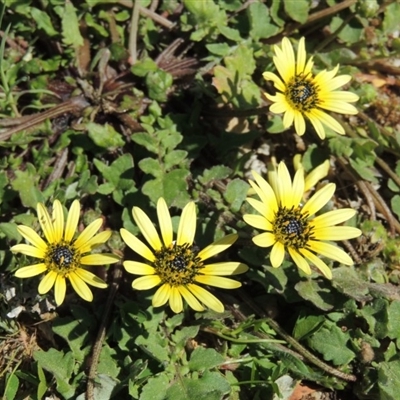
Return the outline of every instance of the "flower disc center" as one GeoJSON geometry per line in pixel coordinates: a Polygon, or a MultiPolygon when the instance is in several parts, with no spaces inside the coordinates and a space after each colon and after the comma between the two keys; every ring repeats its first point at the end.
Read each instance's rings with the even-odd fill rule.
{"type": "Polygon", "coordinates": [[[273,224],[273,232],[277,241],[281,242],[284,246],[293,247],[297,249],[306,247],[308,241],[312,238],[313,226],[308,223],[308,214],[303,214],[300,207],[289,209],[284,207],[279,209],[275,217],[275,220],[273,224]]]}
{"type": "Polygon", "coordinates": [[[200,269],[203,268],[203,262],[197,255],[190,244],[180,245],[173,244],[167,248],[163,248],[155,253],[156,259],[153,265],[162,281],[162,283],[167,283],[172,286],[180,286],[189,284],[194,282],[194,279],[200,269]]]}
{"type": "Polygon", "coordinates": [[[307,111],[314,108],[318,105],[318,89],[314,82],[306,78],[302,75],[297,75],[288,83],[286,92],[285,94],[288,101],[293,108],[301,112],[307,111]]]}
{"type": "Polygon", "coordinates": [[[48,251],[45,258],[45,263],[49,270],[54,271],[58,273],[66,273],[70,272],[78,266],[79,266],[79,254],[77,254],[75,249],[71,245],[67,244],[54,244],[48,247],[48,251]]]}

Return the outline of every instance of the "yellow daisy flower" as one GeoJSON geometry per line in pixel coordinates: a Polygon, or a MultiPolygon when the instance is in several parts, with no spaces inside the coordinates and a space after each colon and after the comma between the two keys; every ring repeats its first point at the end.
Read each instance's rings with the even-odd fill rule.
{"type": "Polygon", "coordinates": [[[94,221],[82,231],[75,240],[74,237],[78,224],[80,213],[80,203],[76,199],[72,204],[69,210],[66,223],[64,228],[64,214],[62,204],[56,199],[53,204],[52,218],[42,203],[38,203],[37,208],[38,219],[45,237],[46,241],[41,238],[32,228],[23,225],[17,226],[18,232],[32,245],[24,244],[18,244],[11,247],[11,251],[40,259],[39,263],[20,268],[16,271],[15,276],[19,278],[29,278],[47,272],[38,287],[39,294],[46,294],[54,285],[55,289],[55,300],[57,305],[61,305],[65,299],[66,287],[66,279],[68,278],[73,288],[80,297],[87,301],[93,301],[93,295],[87,284],[100,288],[106,288],[107,284],[101,279],[87,270],[84,266],[102,265],[118,262],[119,258],[111,254],[87,254],[95,247],[106,242],[113,232],[108,230],[95,235],[104,221],[100,218],[94,221]]]}
{"type": "Polygon", "coordinates": [[[352,80],[350,75],[342,75],[336,76],[340,65],[330,71],[324,70],[313,76],[312,70],[313,66],[313,61],[312,57],[306,62],[305,40],[303,36],[299,42],[296,59],[290,40],[285,37],[282,41],[281,47],[274,45],[275,54],[273,60],[280,76],[270,72],[263,72],[264,78],[273,82],[275,87],[278,91],[274,96],[265,92],[266,97],[273,102],[270,109],[274,114],[284,113],[283,122],[284,127],[288,128],[294,123],[295,129],[298,135],[303,135],[305,131],[305,116],[310,120],[320,138],[325,139],[325,125],[340,134],[345,134],[344,129],[339,122],[323,110],[344,114],[357,114],[357,109],[349,103],[356,102],[359,98],[355,93],[335,90],[352,80]]]}
{"type": "Polygon", "coordinates": [[[152,249],[124,228],[120,232],[125,243],[135,252],[144,258],[148,263],[133,261],[124,261],[123,265],[130,274],[143,275],[132,282],[132,288],[139,290],[145,290],[160,286],[153,297],[152,302],[154,307],[162,306],[168,301],[171,308],[176,314],[183,310],[183,298],[191,308],[197,311],[204,311],[202,303],[216,312],[224,312],[224,306],[215,296],[197,284],[203,284],[228,289],[240,288],[241,283],[222,276],[239,274],[247,271],[248,267],[240,262],[221,262],[210,264],[204,264],[206,260],[230,247],[237,239],[237,234],[230,234],[206,247],[200,251],[193,245],[196,228],[196,210],[194,202],[189,202],[183,209],[180,220],[176,240],[173,239],[172,223],[169,211],[164,198],[159,198],[157,205],[157,212],[162,241],[153,224],[146,214],[139,207],[133,207],[132,213],[135,221],[149,245],[152,249]]]}
{"type": "Polygon", "coordinates": [[[303,205],[302,201],[305,185],[304,172],[302,168],[298,169],[292,182],[289,172],[285,164],[281,162],[278,167],[272,186],[257,173],[252,171],[255,181],[249,181],[260,199],[247,198],[248,203],[261,215],[247,214],[243,216],[246,223],[258,229],[266,231],[255,236],[252,240],[257,246],[264,247],[273,246],[270,255],[271,265],[275,268],[281,267],[286,249],[299,269],[307,274],[311,274],[310,263],[316,266],[328,279],[332,278],[331,269],[315,253],[332,259],[347,265],[352,265],[354,261],[342,249],[325,241],[346,240],[360,236],[362,232],[357,228],[345,226],[333,226],[349,219],[355,215],[356,211],[350,208],[335,210],[316,216],[315,215],[332,197],[336,188],[335,184],[330,183],[319,190],[303,205]]]}

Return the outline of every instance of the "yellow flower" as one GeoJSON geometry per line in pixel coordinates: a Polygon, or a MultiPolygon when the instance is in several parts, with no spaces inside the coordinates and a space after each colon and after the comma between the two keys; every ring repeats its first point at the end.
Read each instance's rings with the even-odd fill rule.
{"type": "Polygon", "coordinates": [[[266,97],[273,102],[270,109],[273,113],[284,113],[283,122],[284,127],[288,128],[294,123],[297,134],[303,135],[305,131],[305,116],[309,119],[322,140],[325,136],[325,125],[340,134],[345,134],[343,127],[332,117],[323,110],[344,114],[357,114],[357,109],[349,103],[357,101],[359,97],[354,93],[335,90],[352,80],[350,75],[340,75],[335,77],[339,68],[339,64],[331,71],[323,70],[314,77],[312,71],[313,63],[312,56],[306,63],[305,37],[300,39],[296,59],[290,40],[285,37],[282,41],[282,46],[274,46],[275,55],[273,59],[280,77],[272,72],[264,72],[263,77],[267,80],[271,80],[278,92],[273,96],[265,92],[266,97]]]}
{"type": "Polygon", "coordinates": [[[18,226],[18,232],[33,245],[23,244],[18,244],[12,247],[11,251],[40,259],[39,263],[20,268],[16,271],[15,276],[21,278],[29,278],[47,272],[38,287],[39,294],[45,294],[55,285],[55,300],[57,305],[61,305],[65,299],[66,287],[66,279],[68,278],[73,288],[80,297],[87,301],[93,301],[93,295],[87,284],[101,288],[106,288],[107,284],[101,279],[87,270],[84,266],[102,265],[118,262],[118,258],[111,254],[87,254],[95,247],[106,242],[112,234],[110,230],[102,232],[94,236],[104,221],[100,218],[94,221],[84,229],[75,240],[74,237],[78,224],[80,213],[80,204],[78,200],[74,201],[70,207],[66,223],[64,228],[64,215],[61,203],[56,199],[53,204],[52,219],[43,204],[38,203],[37,208],[38,219],[45,237],[46,241],[41,238],[32,228],[22,225],[18,226]]]}
{"type": "Polygon", "coordinates": [[[204,261],[230,247],[237,239],[237,234],[230,234],[206,247],[200,251],[193,245],[196,228],[196,211],[194,202],[189,202],[183,209],[179,224],[176,241],[173,237],[172,223],[169,211],[164,198],[159,198],[157,205],[157,212],[162,241],[153,224],[146,214],[138,206],[132,209],[133,218],[152,249],[125,229],[121,229],[121,235],[125,243],[135,252],[144,258],[148,263],[133,261],[124,261],[123,265],[130,274],[143,275],[132,282],[132,288],[139,290],[147,290],[160,285],[152,299],[153,307],[163,306],[168,300],[171,308],[176,314],[183,310],[183,298],[191,308],[197,311],[204,311],[202,303],[214,311],[223,312],[225,307],[215,296],[197,284],[203,284],[228,289],[240,288],[241,283],[221,276],[241,274],[249,268],[240,262],[220,262],[206,265],[204,261]]]}
{"type": "Polygon", "coordinates": [[[349,219],[357,212],[350,208],[330,211],[320,215],[314,216],[333,196],[336,186],[331,182],[318,191],[303,205],[302,201],[305,184],[303,168],[298,169],[292,182],[289,172],[285,164],[281,162],[278,166],[273,186],[271,185],[257,173],[252,171],[255,181],[249,181],[260,199],[247,198],[248,203],[261,215],[247,214],[243,216],[246,223],[258,229],[266,231],[253,237],[253,241],[257,246],[264,247],[273,246],[270,255],[271,265],[275,268],[280,268],[287,250],[297,267],[307,274],[311,274],[310,263],[315,265],[328,279],[332,278],[331,269],[315,253],[332,259],[347,265],[352,265],[354,261],[344,251],[335,245],[325,242],[328,241],[345,240],[361,236],[361,232],[358,228],[343,226],[333,226],[349,219]]]}

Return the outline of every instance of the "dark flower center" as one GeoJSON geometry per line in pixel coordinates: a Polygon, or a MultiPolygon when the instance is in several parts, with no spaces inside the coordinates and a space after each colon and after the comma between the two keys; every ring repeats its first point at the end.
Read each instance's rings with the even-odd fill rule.
{"type": "Polygon", "coordinates": [[[69,243],[57,243],[49,245],[44,261],[48,269],[49,270],[54,271],[60,274],[66,274],[74,270],[79,267],[80,255],[73,246],[69,243]]]}
{"type": "Polygon", "coordinates": [[[183,286],[194,282],[195,277],[203,267],[203,262],[197,255],[198,251],[195,251],[194,247],[188,244],[180,245],[172,244],[168,248],[164,248],[154,253],[156,258],[153,264],[157,274],[161,279],[162,283],[167,283],[172,286],[183,286]]]}
{"type": "Polygon", "coordinates": [[[288,101],[293,108],[301,112],[305,112],[317,107],[319,102],[318,95],[318,88],[316,84],[310,79],[306,77],[302,74],[295,76],[288,84],[285,94],[288,101]]]}
{"type": "Polygon", "coordinates": [[[288,209],[285,207],[281,207],[275,215],[275,219],[273,223],[273,232],[277,240],[286,247],[290,247],[298,249],[307,247],[307,243],[312,239],[314,227],[308,222],[308,213],[302,213],[301,208],[300,207],[288,209]]]}

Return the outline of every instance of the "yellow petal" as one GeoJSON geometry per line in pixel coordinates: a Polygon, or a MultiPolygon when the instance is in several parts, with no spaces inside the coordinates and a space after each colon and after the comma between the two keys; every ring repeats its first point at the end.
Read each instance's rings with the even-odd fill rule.
{"type": "Polygon", "coordinates": [[[54,287],[54,294],[56,303],[58,306],[62,304],[65,298],[66,290],[66,282],[65,277],[60,275],[61,274],[57,274],[54,287]]]}
{"type": "Polygon", "coordinates": [[[80,204],[78,200],[74,200],[69,210],[65,229],[64,236],[65,241],[70,242],[71,242],[76,232],[78,225],[80,213],[80,204]]]}
{"type": "Polygon", "coordinates": [[[326,240],[331,241],[346,240],[358,237],[363,233],[357,228],[345,226],[334,226],[332,227],[321,228],[313,230],[313,237],[317,240],[326,240]]]}
{"type": "Polygon", "coordinates": [[[307,213],[311,216],[313,215],[326,205],[333,195],[336,188],[336,184],[330,183],[325,186],[319,190],[307,201],[302,210],[303,215],[307,213]]]}
{"type": "Polygon", "coordinates": [[[293,249],[289,247],[288,251],[293,260],[299,269],[300,269],[305,273],[310,276],[311,272],[310,266],[304,257],[294,249],[293,249]]]}
{"type": "Polygon", "coordinates": [[[270,255],[270,259],[272,267],[276,268],[280,267],[284,259],[285,253],[285,248],[283,244],[279,242],[276,242],[272,248],[270,255]]]}
{"type": "Polygon", "coordinates": [[[43,278],[40,283],[38,289],[39,294],[44,294],[48,292],[53,286],[55,282],[57,277],[57,273],[53,271],[49,271],[43,278]]]}
{"type": "Polygon", "coordinates": [[[275,74],[267,71],[262,74],[263,78],[268,81],[269,80],[273,81],[275,88],[282,92],[283,92],[286,90],[286,86],[285,85],[279,77],[275,74]]]}
{"type": "Polygon", "coordinates": [[[195,310],[196,311],[204,311],[204,308],[196,298],[186,287],[182,286],[178,286],[177,288],[182,296],[191,308],[195,310]]]}
{"type": "Polygon", "coordinates": [[[144,212],[144,211],[137,207],[133,207],[132,212],[135,221],[146,240],[154,250],[158,251],[162,248],[162,244],[159,237],[158,233],[149,217],[144,212]]]}
{"type": "Polygon", "coordinates": [[[304,114],[308,117],[317,133],[320,138],[323,139],[325,138],[325,130],[323,125],[319,119],[312,114],[314,113],[309,112],[304,114]]]}
{"type": "Polygon", "coordinates": [[[70,273],[69,275],[69,279],[73,288],[78,295],[85,300],[91,302],[93,299],[93,295],[90,289],[86,283],[76,274],[74,273],[70,273]]]}
{"type": "Polygon", "coordinates": [[[74,243],[75,248],[80,251],[89,241],[96,233],[100,228],[103,223],[103,220],[104,219],[100,218],[95,220],[86,227],[80,234],[74,243]]]}
{"type": "Polygon", "coordinates": [[[332,279],[332,273],[330,269],[326,264],[324,261],[323,261],[318,257],[306,249],[302,248],[304,249],[299,249],[299,252],[305,257],[313,263],[324,275],[327,279],[332,279]]]}
{"type": "Polygon", "coordinates": [[[161,278],[157,275],[145,275],[147,276],[143,276],[136,279],[132,282],[132,286],[134,289],[141,290],[147,290],[152,288],[160,284],[161,282],[161,278]]]}
{"type": "Polygon", "coordinates": [[[17,227],[18,232],[27,240],[33,245],[42,251],[43,253],[47,251],[47,247],[48,247],[44,240],[31,228],[27,226],[21,225],[17,227]]]}
{"type": "Polygon", "coordinates": [[[104,289],[108,286],[106,282],[105,282],[100,278],[94,274],[82,268],[77,268],[74,272],[78,277],[87,283],[98,288],[104,289]]]}
{"type": "Polygon", "coordinates": [[[19,278],[27,278],[35,276],[40,274],[46,271],[47,269],[46,265],[43,263],[27,266],[20,268],[16,271],[14,275],[19,278]]]}
{"type": "Polygon", "coordinates": [[[132,261],[125,261],[124,260],[123,265],[126,271],[132,274],[141,275],[154,275],[156,271],[155,270],[154,268],[146,264],[140,262],[132,261]]]}
{"type": "Polygon", "coordinates": [[[184,208],[182,212],[179,224],[177,238],[177,246],[187,244],[191,245],[193,243],[196,230],[196,210],[194,202],[189,202],[184,208]]]}
{"type": "Polygon", "coordinates": [[[100,254],[94,253],[96,254],[92,254],[84,256],[80,259],[80,263],[83,265],[103,266],[106,265],[114,263],[120,261],[120,258],[115,255],[106,253],[100,254]]]}
{"type": "Polygon", "coordinates": [[[305,192],[309,191],[312,188],[322,179],[326,177],[328,174],[330,166],[330,164],[329,160],[326,160],[326,161],[315,168],[308,174],[307,175],[305,179],[305,189],[304,187],[305,192]]]}
{"type": "Polygon", "coordinates": [[[43,249],[34,247],[30,245],[24,244],[18,244],[13,246],[9,249],[14,253],[20,253],[33,257],[42,259],[44,258],[46,253],[43,249]]]}
{"type": "Polygon", "coordinates": [[[316,217],[312,220],[313,226],[317,229],[325,227],[329,227],[343,222],[348,220],[356,214],[356,210],[348,208],[340,209],[327,212],[316,217]]]}
{"type": "Polygon", "coordinates": [[[211,286],[213,286],[226,289],[233,289],[241,287],[241,283],[235,280],[223,277],[218,276],[204,275],[198,275],[194,278],[196,282],[211,286]]]}
{"type": "Polygon", "coordinates": [[[153,253],[145,244],[124,228],[121,228],[120,233],[123,240],[133,251],[140,255],[144,258],[151,262],[155,260],[155,257],[153,253]]]}
{"type": "Polygon", "coordinates": [[[305,67],[306,59],[305,39],[306,38],[302,37],[299,42],[298,47],[297,54],[296,71],[296,75],[299,75],[303,73],[305,67]]]}
{"type": "Polygon", "coordinates": [[[205,275],[217,275],[221,276],[228,275],[235,275],[245,273],[248,269],[248,265],[238,262],[220,262],[218,263],[208,264],[202,268],[200,272],[205,275]]]}
{"type": "Polygon", "coordinates": [[[291,206],[296,207],[298,207],[301,203],[304,193],[304,185],[305,187],[304,178],[304,172],[303,168],[299,168],[296,172],[293,181],[293,188],[292,193],[291,206]]]}
{"type": "Polygon", "coordinates": [[[189,284],[187,287],[201,302],[209,308],[217,312],[221,313],[224,311],[224,307],[222,303],[213,295],[210,292],[199,286],[194,284],[189,284]]]}
{"type": "Polygon", "coordinates": [[[237,234],[230,234],[220,239],[209,245],[198,253],[198,257],[203,261],[209,258],[226,250],[227,249],[237,240],[238,236],[237,234]]]}
{"type": "Polygon", "coordinates": [[[93,237],[80,247],[80,253],[82,254],[86,253],[99,246],[105,243],[110,238],[112,234],[112,230],[107,230],[101,232],[93,237]]]}
{"type": "Polygon", "coordinates": [[[160,197],[157,203],[157,214],[160,227],[161,233],[165,247],[170,246],[173,241],[173,231],[172,222],[168,207],[164,199],[165,198],[160,197]]]}
{"type": "Polygon", "coordinates": [[[252,240],[257,246],[262,247],[269,247],[273,245],[276,241],[275,235],[271,232],[265,232],[258,235],[254,236],[252,240]]]}
{"type": "Polygon", "coordinates": [[[177,287],[171,287],[169,299],[169,304],[172,311],[176,313],[179,313],[183,311],[183,304],[182,297],[177,287]]]}
{"type": "MultiPolygon", "coordinates": [[[[257,184],[261,190],[256,190],[262,202],[264,202],[267,207],[266,213],[262,214],[269,220],[271,220],[273,215],[278,209],[278,204],[276,194],[271,185],[256,172],[252,170],[252,174],[257,184]]],[[[252,185],[255,189],[256,189],[256,185],[252,185]]]]}
{"type": "Polygon", "coordinates": [[[64,229],[64,217],[63,208],[59,200],[55,200],[53,204],[52,218],[53,222],[54,232],[54,238],[55,242],[59,243],[63,237],[64,229]]]}
{"type": "Polygon", "coordinates": [[[300,112],[296,112],[295,110],[294,115],[294,124],[296,133],[300,136],[302,136],[305,132],[306,127],[305,120],[303,116],[300,112]]]}
{"type": "Polygon", "coordinates": [[[46,238],[49,244],[50,243],[55,243],[54,227],[49,214],[47,210],[43,204],[42,203],[38,203],[37,208],[37,210],[39,222],[46,238]]]}
{"type": "Polygon", "coordinates": [[[291,177],[286,165],[284,162],[280,162],[278,166],[278,172],[277,170],[278,175],[277,186],[278,191],[277,195],[279,202],[281,206],[286,207],[290,209],[293,204],[292,203],[293,196],[292,183],[291,177]]]}
{"type": "Polygon", "coordinates": [[[338,246],[332,245],[328,243],[316,241],[308,241],[308,247],[311,251],[342,263],[346,265],[353,265],[353,261],[349,255],[347,254],[340,248],[338,246]]]}
{"type": "Polygon", "coordinates": [[[245,214],[243,217],[244,221],[249,225],[258,229],[262,230],[271,231],[272,229],[272,224],[263,217],[263,216],[259,215],[249,214],[245,214]]]}
{"type": "Polygon", "coordinates": [[[163,284],[160,288],[158,288],[152,299],[152,303],[153,307],[156,307],[163,306],[169,299],[171,291],[171,286],[167,284],[163,284]]]}

